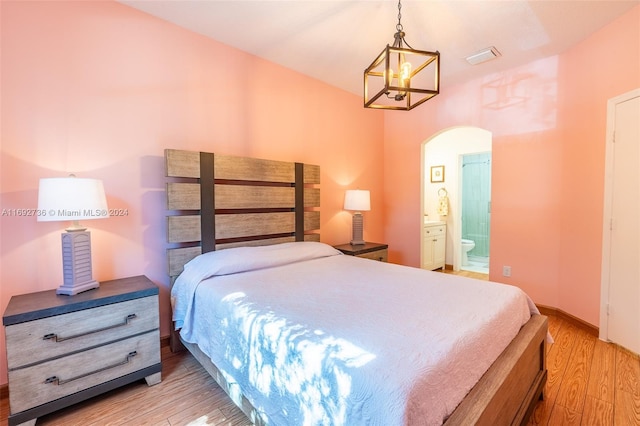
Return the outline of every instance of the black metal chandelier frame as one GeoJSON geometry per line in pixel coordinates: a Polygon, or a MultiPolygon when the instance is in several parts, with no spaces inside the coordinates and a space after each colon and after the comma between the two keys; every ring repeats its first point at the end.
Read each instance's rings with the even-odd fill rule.
{"type": "Polygon", "coordinates": [[[398,110],[411,110],[435,96],[439,93],[440,71],[440,53],[414,49],[406,42],[401,20],[401,2],[398,1],[398,21],[393,45],[388,44],[378,56],[364,72],[364,107],[368,108],[398,110]],[[419,85],[412,85],[416,80],[416,76],[421,72],[430,72],[434,78],[432,84],[423,82],[419,85]],[[378,90],[371,90],[371,86],[382,87],[378,90]],[[375,93],[372,97],[369,93],[375,93]]]}

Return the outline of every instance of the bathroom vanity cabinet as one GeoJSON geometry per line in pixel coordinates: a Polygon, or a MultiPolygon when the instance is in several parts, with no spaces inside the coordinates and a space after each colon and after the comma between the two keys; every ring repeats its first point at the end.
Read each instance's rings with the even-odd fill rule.
{"type": "Polygon", "coordinates": [[[423,269],[433,270],[441,268],[444,269],[445,265],[446,241],[446,224],[443,222],[425,222],[424,227],[423,240],[423,260],[422,264],[423,269]]]}

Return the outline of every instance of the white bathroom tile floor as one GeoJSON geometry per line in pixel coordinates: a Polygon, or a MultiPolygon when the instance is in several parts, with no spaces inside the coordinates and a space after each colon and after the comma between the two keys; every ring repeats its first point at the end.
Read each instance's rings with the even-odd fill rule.
{"type": "Polygon", "coordinates": [[[463,270],[480,273],[489,274],[489,258],[480,256],[468,256],[468,265],[461,266],[462,271],[463,270]]]}

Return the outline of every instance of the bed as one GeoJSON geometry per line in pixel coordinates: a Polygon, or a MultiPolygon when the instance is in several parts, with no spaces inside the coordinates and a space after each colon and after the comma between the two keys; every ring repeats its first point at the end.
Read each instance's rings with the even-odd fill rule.
{"type": "Polygon", "coordinates": [[[319,166],[178,150],[166,150],[168,217],[168,262],[172,285],[172,304],[176,332],[172,334],[172,350],[184,345],[255,424],[294,425],[298,424],[393,425],[432,424],[524,424],[543,393],[546,378],[545,349],[547,322],[524,293],[514,287],[343,255],[328,245],[319,242],[319,166]]]}

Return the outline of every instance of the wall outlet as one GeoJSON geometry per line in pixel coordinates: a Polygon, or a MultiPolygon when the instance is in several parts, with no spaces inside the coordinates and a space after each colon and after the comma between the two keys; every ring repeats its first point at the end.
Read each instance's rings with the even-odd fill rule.
{"type": "Polygon", "coordinates": [[[507,277],[511,277],[511,266],[503,266],[503,276],[507,277]]]}

